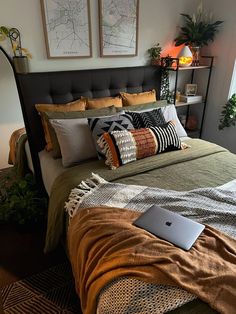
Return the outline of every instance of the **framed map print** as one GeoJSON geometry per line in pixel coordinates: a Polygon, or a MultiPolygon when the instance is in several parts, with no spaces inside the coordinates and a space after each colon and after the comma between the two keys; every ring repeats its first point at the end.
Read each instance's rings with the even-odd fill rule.
{"type": "Polygon", "coordinates": [[[90,57],[92,56],[91,38],[90,11],[89,0],[41,0],[42,13],[45,33],[48,58],[67,58],[90,57]]]}
{"type": "Polygon", "coordinates": [[[138,47],[138,22],[139,0],[99,0],[99,16],[100,38],[100,52],[102,57],[129,56],[136,56],[138,47]]]}

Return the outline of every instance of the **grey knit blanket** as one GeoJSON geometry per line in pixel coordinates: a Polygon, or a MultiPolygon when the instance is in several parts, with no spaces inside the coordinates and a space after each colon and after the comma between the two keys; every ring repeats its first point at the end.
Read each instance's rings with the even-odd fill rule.
{"type": "MultiPolygon", "coordinates": [[[[170,190],[166,190],[144,186],[128,185],[107,182],[97,175],[94,174],[92,178],[82,182],[78,187],[72,190],[68,201],[65,206],[67,211],[71,217],[81,208],[100,206],[105,206],[125,208],[135,211],[144,212],[153,204],[157,204],[162,207],[204,224],[207,224],[231,236],[236,239],[236,180],[215,188],[203,188],[182,192],[170,190]]],[[[138,313],[142,314],[159,313],[164,313],[177,308],[196,298],[197,297],[179,287],[158,285],[147,283],[132,278],[122,277],[112,281],[101,290],[98,301],[97,313],[101,314],[128,313],[138,313]]]]}

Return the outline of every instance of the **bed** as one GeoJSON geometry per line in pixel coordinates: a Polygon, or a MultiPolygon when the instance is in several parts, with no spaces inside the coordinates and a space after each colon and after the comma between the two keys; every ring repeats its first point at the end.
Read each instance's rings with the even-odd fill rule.
{"type": "MultiPolygon", "coordinates": [[[[111,234],[104,233],[103,218],[114,214],[114,231],[117,227],[116,223],[117,217],[126,217],[130,227],[135,217],[156,202],[169,209],[178,208],[180,213],[210,225],[208,232],[212,232],[212,227],[227,235],[225,241],[234,241],[235,233],[235,214],[236,206],[235,187],[236,171],[236,156],[220,146],[198,139],[184,139],[190,148],[178,150],[148,157],[126,164],[114,170],[110,170],[102,160],[95,159],[83,162],[73,167],[63,168],[60,160],[50,165],[51,157],[44,151],[45,143],[41,120],[35,109],[35,104],[43,104],[68,103],[82,96],[92,98],[117,96],[120,92],[137,93],[154,90],[159,97],[161,80],[161,67],[144,66],[140,67],[120,68],[21,74],[17,75],[17,82],[35,175],[39,183],[44,185],[50,196],[47,236],[45,251],[53,250],[62,239],[66,240],[68,252],[75,278],[76,289],[80,297],[84,313],[160,313],[170,311],[178,313],[214,313],[216,309],[222,312],[233,313],[235,306],[235,291],[230,285],[225,303],[205,299],[206,289],[202,293],[199,285],[199,293],[194,293],[197,288],[194,283],[199,281],[191,278],[192,285],[188,292],[182,279],[178,279],[182,286],[174,285],[172,275],[162,281],[154,280],[155,275],[143,268],[137,273],[136,266],[128,259],[133,253],[126,256],[127,267],[121,264],[119,271],[107,269],[105,278],[102,269],[106,264],[101,265],[101,259],[91,258],[90,250],[100,254],[101,247],[96,247],[96,240],[93,244],[93,249],[87,247],[87,238],[80,232],[91,226],[95,212],[99,216],[104,209],[104,213],[93,232],[101,232],[101,237],[108,240],[102,244],[109,251],[107,244],[110,240],[111,234]],[[69,223],[69,216],[64,209],[65,203],[70,216],[81,216],[78,223],[69,223]],[[191,204],[201,204],[201,212],[197,209],[191,204]],[[95,278],[87,277],[88,274],[96,274],[95,278]],[[86,208],[93,208],[93,211],[86,212],[86,208]],[[107,208],[112,208],[112,212],[106,213],[107,208]],[[215,212],[216,203],[220,211],[215,212]],[[203,301],[196,297],[197,294],[203,301]],[[68,224],[69,232],[67,237],[68,224]]],[[[235,244],[230,242],[231,251],[229,261],[231,271],[228,275],[233,285],[235,280],[235,244]]],[[[127,237],[131,239],[136,231],[132,229],[127,237]]],[[[104,261],[114,256],[101,255],[104,261]]],[[[173,251],[173,256],[183,255],[173,251]]],[[[204,238],[204,243],[208,243],[208,238],[204,238]]],[[[158,278],[163,278],[159,271],[158,278]]],[[[127,220],[122,218],[125,226],[127,220]]],[[[119,243],[113,243],[115,248],[119,243]]],[[[138,238],[141,234],[135,234],[138,238]]],[[[150,264],[156,265],[154,261],[150,264]]],[[[120,223],[119,228],[123,228],[120,223]]]]}

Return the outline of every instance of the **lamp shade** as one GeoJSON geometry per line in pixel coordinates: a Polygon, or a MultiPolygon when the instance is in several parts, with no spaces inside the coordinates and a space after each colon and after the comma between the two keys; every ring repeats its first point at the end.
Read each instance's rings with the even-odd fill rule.
{"type": "Polygon", "coordinates": [[[178,55],[179,61],[179,66],[184,67],[190,66],[191,65],[193,60],[193,56],[191,51],[189,47],[188,46],[184,46],[181,51],[180,51],[178,55]]]}

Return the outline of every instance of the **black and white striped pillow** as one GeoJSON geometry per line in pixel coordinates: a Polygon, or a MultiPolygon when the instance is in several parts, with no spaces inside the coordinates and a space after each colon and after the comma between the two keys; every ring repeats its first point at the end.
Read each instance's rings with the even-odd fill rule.
{"type": "Polygon", "coordinates": [[[180,150],[181,148],[181,142],[179,137],[177,134],[174,122],[170,121],[165,124],[159,126],[151,127],[149,128],[152,130],[156,137],[158,145],[157,153],[160,153],[168,151],[176,150],[180,150]]]}
{"type": "Polygon", "coordinates": [[[131,116],[133,120],[133,124],[135,128],[135,129],[146,128],[154,127],[166,123],[166,121],[163,115],[161,108],[159,108],[154,110],[143,112],[139,112],[127,111],[126,114],[127,115],[131,116]]]}

